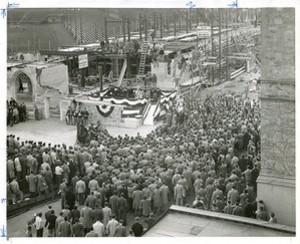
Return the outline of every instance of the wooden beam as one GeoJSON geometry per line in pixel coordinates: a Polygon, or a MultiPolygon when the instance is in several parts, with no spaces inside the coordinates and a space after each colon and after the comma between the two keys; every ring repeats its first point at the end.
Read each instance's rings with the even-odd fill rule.
{"type": "Polygon", "coordinates": [[[246,57],[234,56],[228,56],[228,59],[233,59],[246,60],[250,60],[251,58],[250,57],[246,57]]]}
{"type": "Polygon", "coordinates": [[[67,57],[68,56],[76,56],[84,54],[88,54],[92,56],[97,56],[98,58],[107,59],[126,59],[126,56],[124,55],[112,54],[108,54],[104,55],[100,53],[98,53],[94,51],[72,51],[70,52],[66,51],[48,50],[40,50],[40,54],[43,55],[48,55],[63,56],[67,57]]]}

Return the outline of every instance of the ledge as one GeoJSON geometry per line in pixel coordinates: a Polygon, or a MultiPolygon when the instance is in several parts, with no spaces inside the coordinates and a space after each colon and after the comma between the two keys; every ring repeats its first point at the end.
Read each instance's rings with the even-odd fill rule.
{"type": "Polygon", "coordinates": [[[272,176],[273,175],[268,175],[260,174],[260,175],[257,180],[257,183],[262,184],[274,185],[286,187],[295,188],[296,184],[296,182],[295,177],[288,176],[284,177],[281,177],[276,175],[272,176]]]}
{"type": "Polygon", "coordinates": [[[274,101],[279,102],[284,102],[295,103],[295,98],[284,97],[270,96],[259,96],[259,99],[264,100],[274,101]]]}
{"type": "Polygon", "coordinates": [[[257,80],[264,83],[281,84],[295,86],[295,79],[284,80],[270,79],[259,79],[257,80]]]}
{"type": "Polygon", "coordinates": [[[200,217],[219,219],[227,221],[236,222],[243,224],[248,225],[264,228],[281,232],[290,233],[288,234],[296,235],[296,228],[292,226],[283,225],[281,224],[271,223],[255,219],[238,216],[231,215],[222,213],[218,213],[210,211],[184,207],[175,205],[172,205],[169,210],[169,211],[176,212],[193,215],[196,215],[200,217]]]}

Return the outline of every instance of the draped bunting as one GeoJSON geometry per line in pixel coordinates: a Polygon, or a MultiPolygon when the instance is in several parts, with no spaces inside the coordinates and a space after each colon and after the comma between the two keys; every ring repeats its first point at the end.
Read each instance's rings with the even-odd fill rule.
{"type": "Polygon", "coordinates": [[[100,97],[95,97],[89,96],[88,99],[94,101],[100,101],[100,97]]]}
{"type": "Polygon", "coordinates": [[[97,110],[100,115],[104,117],[106,117],[110,116],[110,115],[113,111],[114,110],[114,106],[100,105],[96,105],[97,110]]]}
{"type": "MultiPolygon", "coordinates": [[[[121,105],[130,106],[143,105],[147,103],[147,99],[127,99],[109,98],[105,98],[101,101],[106,102],[110,102],[112,104],[121,105]]],[[[98,95],[92,94],[94,95],[89,95],[89,100],[98,101],[100,101],[99,92],[98,95]]]]}
{"type": "Polygon", "coordinates": [[[176,97],[176,92],[162,92],[162,95],[159,102],[159,106],[154,115],[154,118],[157,118],[165,115],[166,113],[166,111],[168,111],[173,102],[176,97]]]}
{"type": "Polygon", "coordinates": [[[164,96],[160,99],[160,103],[163,104],[164,103],[168,103],[173,100],[176,96],[176,92],[172,92],[174,93],[170,93],[169,95],[164,96]]]}
{"type": "Polygon", "coordinates": [[[134,100],[124,99],[108,98],[105,98],[103,101],[112,103],[113,104],[129,106],[143,105],[147,103],[147,99],[138,99],[134,100]]]}
{"type": "Polygon", "coordinates": [[[160,91],[162,95],[162,97],[168,96],[172,94],[173,93],[175,92],[173,91],[160,91]]]}

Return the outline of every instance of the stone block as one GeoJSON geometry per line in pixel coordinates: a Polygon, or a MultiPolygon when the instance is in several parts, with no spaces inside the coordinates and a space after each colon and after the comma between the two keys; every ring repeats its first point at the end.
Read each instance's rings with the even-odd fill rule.
{"type": "Polygon", "coordinates": [[[283,224],[293,226],[295,226],[296,222],[296,211],[295,188],[295,179],[286,177],[286,178],[276,176],[276,177],[265,175],[260,175],[257,181],[258,185],[258,189],[257,198],[259,200],[263,200],[266,206],[268,212],[274,212],[279,224],[283,224]]]}

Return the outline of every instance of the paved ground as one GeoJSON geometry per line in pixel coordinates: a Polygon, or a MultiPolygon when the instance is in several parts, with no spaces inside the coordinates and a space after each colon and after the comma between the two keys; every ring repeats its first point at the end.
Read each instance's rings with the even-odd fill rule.
{"type": "MultiPolygon", "coordinates": [[[[34,120],[30,120],[24,123],[20,123],[11,127],[7,126],[7,134],[14,134],[22,140],[27,140],[42,141],[47,143],[51,143],[52,145],[65,143],[67,146],[74,145],[76,141],[76,127],[67,125],[63,122],[56,119],[51,119],[47,120],[38,121],[34,120]]],[[[124,136],[126,133],[130,136],[136,136],[139,131],[141,136],[145,136],[151,132],[157,125],[155,126],[142,126],[136,129],[115,127],[106,127],[110,134],[114,136],[118,136],[119,135],[124,136]]]]}
{"type": "MultiPolygon", "coordinates": [[[[50,201],[46,203],[41,206],[33,208],[26,212],[22,214],[15,217],[13,217],[7,220],[7,232],[9,237],[25,237],[26,233],[26,231],[27,221],[31,219],[34,215],[36,213],[42,212],[43,214],[43,219],[48,206],[51,205],[53,210],[54,210],[56,215],[58,216],[60,211],[61,211],[61,200],[56,200],[54,201],[50,201]]],[[[134,214],[128,213],[127,216],[127,223],[128,223],[126,227],[127,231],[127,235],[128,234],[131,227],[134,222],[134,218],[135,218],[134,214]]],[[[186,199],[186,204],[188,204],[191,206],[194,199],[191,195],[188,195],[186,199]]],[[[141,222],[146,229],[147,225],[145,221],[146,218],[142,217],[140,217],[141,222]]],[[[44,231],[44,237],[48,237],[48,232],[45,228],[44,231]]],[[[36,232],[37,231],[33,230],[33,236],[36,236],[36,232]]],[[[83,206],[79,206],[78,209],[80,210],[83,206]]],[[[170,206],[174,203],[172,202],[168,205],[170,206]]],[[[158,214],[153,217],[158,218],[158,214]]]]}
{"type": "Polygon", "coordinates": [[[195,216],[188,214],[173,212],[169,213],[154,226],[150,231],[146,233],[145,237],[276,237],[293,236],[290,234],[275,230],[263,228],[251,225],[238,222],[224,220],[220,219],[208,218],[199,216],[195,216]]]}

